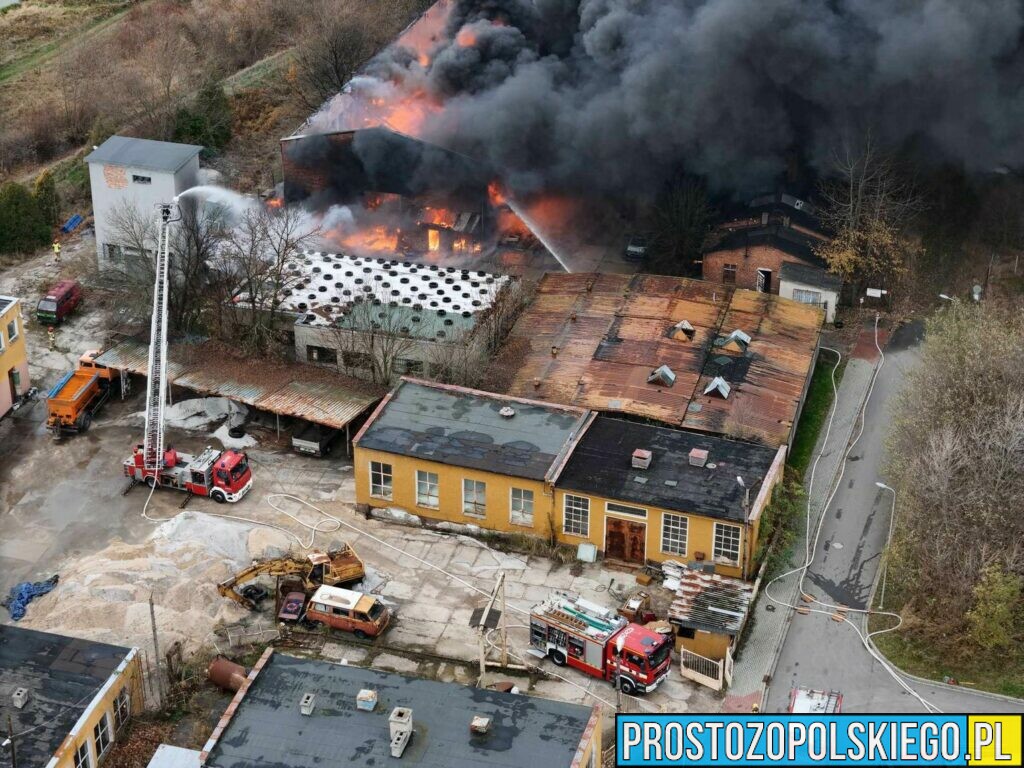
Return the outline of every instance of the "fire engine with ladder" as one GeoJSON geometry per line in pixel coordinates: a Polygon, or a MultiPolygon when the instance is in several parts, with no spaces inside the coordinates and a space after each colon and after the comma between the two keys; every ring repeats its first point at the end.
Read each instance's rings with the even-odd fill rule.
{"type": "Polygon", "coordinates": [[[569,666],[617,684],[624,694],[645,693],[655,690],[669,672],[673,642],[672,635],[659,633],[629,621],[615,612],[585,600],[574,594],[556,592],[545,602],[532,608],[530,619],[530,652],[540,658],[547,656],[558,666],[569,666]]]}
{"type": "Polygon", "coordinates": [[[155,278],[151,323],[151,338],[149,351],[144,443],[136,445],[132,456],[123,461],[123,472],[130,482],[125,492],[142,482],[151,488],[166,487],[187,492],[182,508],[195,496],[207,496],[219,503],[240,501],[251,488],[252,478],[246,454],[232,450],[220,451],[209,446],[195,457],[164,446],[164,408],[167,398],[167,377],[168,276],[170,253],[170,224],[181,219],[172,217],[178,201],[176,197],[173,203],[159,205],[161,218],[155,266],[155,278]]]}

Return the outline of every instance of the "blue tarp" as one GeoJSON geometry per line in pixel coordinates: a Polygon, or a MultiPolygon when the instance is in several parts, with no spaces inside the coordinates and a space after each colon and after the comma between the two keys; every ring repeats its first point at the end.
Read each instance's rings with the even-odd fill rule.
{"type": "Polygon", "coordinates": [[[26,613],[27,605],[35,598],[46,594],[56,587],[60,576],[54,575],[50,579],[40,582],[23,582],[12,587],[8,596],[0,604],[8,608],[11,617],[14,621],[18,621],[24,617],[26,613]]]}
{"type": "Polygon", "coordinates": [[[84,220],[80,214],[73,214],[61,228],[61,231],[65,233],[69,233],[78,227],[84,220]]]}

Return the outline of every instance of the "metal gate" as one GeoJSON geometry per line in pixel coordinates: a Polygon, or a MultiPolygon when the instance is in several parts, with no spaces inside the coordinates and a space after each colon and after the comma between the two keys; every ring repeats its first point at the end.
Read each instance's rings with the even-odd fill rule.
{"type": "Polygon", "coordinates": [[[681,662],[681,672],[683,676],[696,682],[718,691],[722,690],[724,682],[724,661],[711,659],[684,649],[680,650],[681,662]]]}

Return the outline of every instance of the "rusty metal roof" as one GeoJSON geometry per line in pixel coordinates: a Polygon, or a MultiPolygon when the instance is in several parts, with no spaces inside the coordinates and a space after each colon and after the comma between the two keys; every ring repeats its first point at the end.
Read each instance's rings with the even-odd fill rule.
{"type": "Polygon", "coordinates": [[[736,635],[741,630],[753,598],[753,586],[743,580],[709,572],[702,569],[683,566],[681,570],[679,587],[668,611],[669,622],[680,626],[719,634],[736,635]]]}
{"type": "Polygon", "coordinates": [[[704,281],[665,276],[573,273],[550,273],[542,279],[535,298],[516,325],[492,368],[491,383],[509,394],[640,416],[718,434],[728,434],[776,445],[787,442],[799,409],[803,387],[812,369],[823,314],[820,309],[775,296],[704,281]],[[702,394],[717,375],[729,383],[729,398],[702,394]],[[651,372],[666,364],[675,376],[674,384],[648,383],[651,372]],[[722,344],[736,329],[751,337],[750,344],[722,344]],[[674,325],[686,320],[693,328],[692,340],[674,331],[674,325]],[[500,372],[512,372],[503,382],[500,372]]]}
{"type": "MultiPolygon", "coordinates": [[[[285,364],[266,361],[252,361],[235,357],[216,344],[172,344],[168,357],[168,376],[171,383],[205,395],[222,396],[261,410],[302,419],[334,428],[343,428],[379,400],[385,394],[383,389],[333,371],[302,364],[285,364]]],[[[97,363],[143,375],[148,373],[148,343],[131,338],[102,353],[97,359],[97,363]]]]}

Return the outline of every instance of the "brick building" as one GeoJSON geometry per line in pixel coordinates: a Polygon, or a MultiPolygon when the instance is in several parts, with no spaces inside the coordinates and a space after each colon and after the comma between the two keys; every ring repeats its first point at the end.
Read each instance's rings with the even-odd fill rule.
{"type": "Polygon", "coordinates": [[[737,230],[727,235],[705,252],[703,259],[703,279],[711,281],[720,282],[742,288],[778,294],[781,268],[784,263],[796,263],[811,267],[820,268],[824,266],[822,261],[813,251],[818,239],[780,223],[772,225],[737,230]]]}

